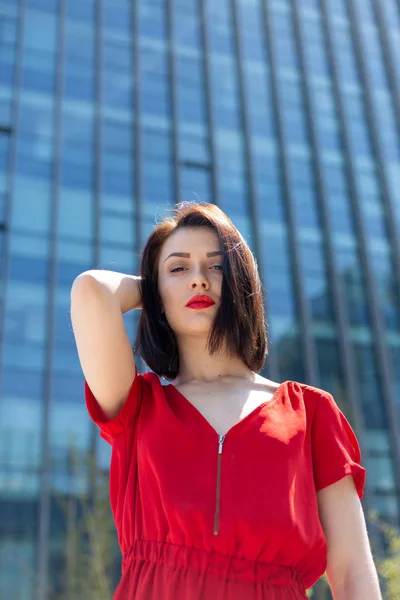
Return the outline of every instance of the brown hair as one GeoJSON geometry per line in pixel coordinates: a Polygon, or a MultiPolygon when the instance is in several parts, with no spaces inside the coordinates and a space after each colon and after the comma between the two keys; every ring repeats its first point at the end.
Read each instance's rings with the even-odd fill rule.
{"type": "Polygon", "coordinates": [[[267,355],[267,324],[265,318],[262,288],[256,261],[247,243],[227,215],[214,204],[207,203],[182,202],[175,207],[176,214],[165,218],[153,229],[142,251],[138,273],[141,277],[142,307],[136,338],[133,347],[134,353],[138,352],[144,361],[152,371],[168,380],[175,379],[179,371],[179,355],[176,337],[163,312],[158,287],[158,264],[162,246],[166,239],[176,230],[183,227],[208,227],[214,229],[218,236],[223,252],[221,302],[215,317],[214,323],[209,335],[207,348],[211,355],[215,354],[225,340],[228,353],[232,356],[237,356],[254,372],[260,372],[267,355]]]}

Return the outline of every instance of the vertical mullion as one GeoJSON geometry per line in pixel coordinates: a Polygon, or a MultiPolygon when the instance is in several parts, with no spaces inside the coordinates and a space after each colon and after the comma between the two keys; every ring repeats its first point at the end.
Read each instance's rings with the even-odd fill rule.
{"type": "MultiPolygon", "coordinates": [[[[259,201],[256,189],[252,157],[249,126],[247,114],[244,71],[243,54],[241,44],[239,28],[240,24],[237,2],[236,0],[230,0],[230,4],[233,23],[235,57],[236,75],[238,83],[240,107],[240,115],[243,134],[244,146],[244,159],[246,171],[246,178],[248,193],[250,220],[253,235],[255,252],[260,273],[264,273],[263,262],[263,256],[261,251],[260,234],[258,224],[260,222],[259,209],[259,201]]],[[[275,378],[277,375],[277,356],[273,354],[269,357],[268,364],[268,370],[272,370],[275,378]]]]}
{"type": "MultiPolygon", "coordinates": [[[[95,10],[94,60],[95,78],[95,89],[93,133],[93,153],[94,157],[93,166],[94,174],[93,207],[93,220],[94,226],[92,255],[93,253],[93,265],[100,265],[101,240],[100,225],[101,216],[102,172],[103,159],[102,156],[102,138],[101,134],[102,116],[101,110],[102,104],[102,81],[103,75],[102,48],[102,22],[103,0],[97,0],[97,10],[95,10]]],[[[99,449],[99,439],[97,433],[97,428],[91,424],[90,429],[90,434],[89,453],[97,456],[99,449]]],[[[94,472],[90,472],[90,480],[89,491],[90,499],[93,500],[96,490],[96,476],[94,472]]]]}
{"type": "Polygon", "coordinates": [[[132,36],[132,75],[134,84],[133,93],[133,147],[135,160],[134,183],[135,220],[136,232],[136,254],[139,255],[142,242],[142,206],[140,169],[137,167],[140,163],[141,152],[140,135],[140,89],[139,66],[139,48],[138,5],[138,1],[131,2],[132,36]]]}
{"type": "MultiPolygon", "coordinates": [[[[346,388],[349,392],[348,397],[352,409],[355,426],[362,445],[364,448],[365,424],[358,390],[354,357],[349,339],[346,333],[349,328],[348,317],[344,303],[343,294],[341,293],[339,277],[335,266],[333,241],[329,223],[329,217],[321,164],[322,149],[319,144],[317,132],[317,127],[314,117],[308,71],[300,20],[300,7],[299,0],[291,0],[295,40],[301,73],[302,95],[305,107],[305,116],[310,137],[312,152],[312,166],[316,184],[316,192],[319,199],[318,207],[321,221],[323,237],[326,249],[325,257],[328,269],[328,282],[331,288],[337,328],[339,346],[341,351],[342,363],[346,388]]],[[[369,492],[366,484],[365,504],[368,508],[369,492]]]]}
{"type": "Polygon", "coordinates": [[[166,0],[166,18],[167,32],[168,48],[169,92],[171,116],[171,132],[173,180],[175,204],[180,201],[180,177],[179,168],[180,170],[179,158],[177,128],[176,86],[175,52],[173,12],[174,8],[173,3],[174,0],[166,0]]]}
{"type": "Polygon", "coordinates": [[[360,260],[366,283],[366,294],[371,316],[373,334],[378,366],[378,370],[382,376],[382,391],[386,410],[389,417],[389,433],[394,456],[394,475],[397,489],[400,489],[400,436],[393,405],[391,401],[389,368],[383,330],[371,272],[369,264],[367,247],[363,227],[361,211],[361,201],[357,188],[355,166],[351,148],[349,133],[345,125],[345,109],[340,89],[338,69],[336,63],[334,51],[334,44],[329,21],[329,11],[325,0],[321,0],[321,7],[330,64],[334,94],[340,118],[341,136],[343,140],[346,172],[352,203],[356,236],[360,254],[360,260]]]}
{"type": "Polygon", "coordinates": [[[283,125],[283,117],[279,99],[276,51],[272,39],[272,23],[269,15],[270,5],[270,0],[261,0],[266,46],[271,60],[270,67],[270,87],[272,94],[272,108],[277,129],[279,156],[282,172],[283,196],[285,200],[285,205],[289,241],[290,257],[293,267],[294,288],[298,305],[298,321],[302,344],[304,351],[305,370],[308,383],[312,385],[317,385],[317,364],[315,344],[311,334],[311,319],[301,280],[301,270],[298,255],[298,241],[296,237],[296,231],[293,206],[293,198],[290,183],[287,150],[283,125]]]}
{"type": "Polygon", "coordinates": [[[397,122],[397,128],[400,129],[400,80],[396,77],[394,64],[395,64],[396,57],[394,57],[391,49],[391,45],[388,39],[388,34],[382,7],[381,0],[371,0],[376,17],[378,33],[382,49],[385,64],[385,68],[392,96],[397,122]]]}
{"type": "Polygon", "coordinates": [[[49,577],[50,516],[51,500],[51,484],[50,480],[51,460],[49,443],[50,435],[50,413],[52,401],[52,378],[54,358],[54,318],[55,292],[57,269],[56,253],[57,249],[57,220],[59,204],[61,141],[62,130],[61,125],[62,114],[61,108],[63,79],[64,75],[65,19],[65,0],[60,0],[58,14],[58,20],[57,43],[58,47],[55,92],[54,121],[54,155],[51,203],[50,230],[49,274],[46,347],[45,366],[45,375],[43,399],[43,411],[41,445],[41,469],[40,480],[38,556],[38,600],[46,600],[48,595],[49,577]]]}
{"type": "MultiPolygon", "coordinates": [[[[380,141],[379,128],[374,110],[372,91],[369,84],[366,61],[364,57],[360,32],[360,26],[354,6],[350,1],[348,5],[352,35],[354,41],[356,60],[360,74],[373,146],[380,176],[380,183],[382,187],[382,199],[386,214],[386,220],[395,271],[396,292],[400,298],[400,244],[396,232],[394,211],[391,202],[391,195],[380,141]]],[[[376,341],[378,365],[382,378],[382,385],[383,397],[389,420],[389,430],[391,437],[395,468],[396,487],[400,490],[400,424],[397,417],[391,391],[391,383],[393,379],[386,344],[382,320],[380,313],[367,252],[364,242],[365,238],[361,228],[359,233],[360,247],[364,246],[367,288],[372,308],[374,333],[376,341]]],[[[400,513],[400,496],[398,500],[400,513]]]]}
{"type": "Polygon", "coordinates": [[[209,59],[210,55],[208,38],[206,9],[205,4],[206,0],[199,0],[200,12],[200,21],[201,37],[203,56],[203,70],[205,90],[206,108],[208,131],[208,141],[210,160],[212,197],[213,203],[219,206],[220,202],[219,190],[217,178],[216,163],[215,127],[214,119],[212,109],[211,80],[209,59]]]}
{"type": "Polygon", "coordinates": [[[136,244],[135,249],[136,256],[139,256],[142,243],[142,202],[141,181],[139,165],[141,158],[140,121],[140,89],[139,66],[139,49],[138,2],[136,1],[131,3],[131,19],[132,41],[132,67],[133,89],[132,109],[133,113],[132,145],[135,162],[134,169],[134,186],[133,184],[135,212],[134,210],[136,244]]]}
{"type": "Polygon", "coordinates": [[[236,75],[238,83],[240,110],[240,116],[243,135],[244,147],[244,160],[246,172],[246,182],[249,195],[249,209],[252,229],[254,233],[254,244],[257,257],[257,260],[261,262],[259,235],[257,223],[258,215],[258,207],[257,196],[254,183],[254,176],[251,158],[251,152],[248,121],[246,111],[245,85],[243,73],[243,58],[241,46],[236,0],[230,0],[230,6],[232,15],[234,39],[234,50],[236,55],[234,60],[236,69],[236,75]]]}
{"type": "MultiPolygon", "coordinates": [[[[139,165],[141,161],[140,117],[140,89],[139,66],[139,30],[138,23],[139,17],[138,0],[131,3],[131,20],[132,42],[132,66],[133,90],[133,103],[132,107],[133,115],[133,127],[132,134],[133,138],[134,168],[134,183],[133,187],[134,193],[134,200],[135,209],[134,213],[135,241],[135,252],[136,272],[138,272],[138,257],[140,256],[141,248],[143,242],[142,237],[142,221],[143,217],[142,204],[141,178],[139,165]]],[[[139,354],[135,355],[135,361],[140,371],[144,371],[147,367],[139,354]]],[[[139,315],[135,314],[135,322],[137,325],[139,315]]]]}
{"type": "MultiPolygon", "coordinates": [[[[136,253],[136,261],[138,262],[144,240],[142,239],[144,230],[143,219],[142,176],[140,167],[142,160],[142,155],[141,132],[140,126],[141,120],[141,90],[140,65],[141,55],[139,18],[140,4],[140,0],[131,2],[132,43],[132,74],[134,83],[133,96],[133,148],[135,164],[134,179],[134,196],[135,210],[134,217],[135,221],[136,245],[135,249],[136,253]]],[[[135,354],[135,361],[139,371],[146,371],[148,368],[139,354],[135,354]]],[[[136,315],[137,320],[140,315],[136,315]]]]}
{"type": "MultiPolygon", "coordinates": [[[[348,6],[350,21],[350,25],[354,42],[356,62],[359,70],[369,127],[371,135],[371,139],[380,178],[380,185],[382,188],[382,201],[386,215],[386,222],[393,259],[396,276],[395,278],[398,297],[400,298],[400,244],[396,229],[396,219],[391,198],[391,189],[387,174],[385,167],[385,159],[382,150],[378,123],[374,108],[374,103],[372,91],[369,84],[368,69],[363,52],[363,45],[360,32],[360,25],[358,21],[356,11],[351,1],[348,6]]],[[[387,390],[389,393],[390,382],[388,367],[384,371],[384,378],[389,378],[386,382],[387,390]]],[[[399,466],[400,464],[400,442],[399,444],[399,466]]]]}
{"type": "Polygon", "coordinates": [[[5,326],[5,299],[7,295],[7,289],[9,278],[9,273],[7,268],[10,263],[10,246],[9,225],[11,222],[11,197],[12,181],[14,176],[16,163],[17,145],[16,131],[18,130],[18,110],[20,90],[22,51],[23,29],[25,13],[25,8],[23,4],[23,0],[18,0],[17,22],[16,26],[17,30],[15,48],[14,79],[13,81],[12,100],[10,114],[11,121],[10,125],[3,125],[1,135],[9,135],[9,144],[8,149],[6,197],[4,216],[4,222],[2,228],[2,235],[4,236],[2,257],[0,257],[0,281],[2,285],[2,290],[3,300],[0,304],[0,366],[0,384],[4,366],[3,358],[3,350],[5,326]]]}

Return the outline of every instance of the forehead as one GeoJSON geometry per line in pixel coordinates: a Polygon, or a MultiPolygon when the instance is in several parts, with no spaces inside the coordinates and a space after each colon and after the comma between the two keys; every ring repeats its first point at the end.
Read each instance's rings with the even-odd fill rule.
{"type": "Polygon", "coordinates": [[[184,227],[173,232],[168,239],[164,242],[161,253],[160,258],[167,256],[170,252],[177,251],[183,252],[200,251],[204,248],[204,252],[211,250],[216,250],[220,248],[219,239],[216,231],[211,228],[205,227],[184,227]]]}

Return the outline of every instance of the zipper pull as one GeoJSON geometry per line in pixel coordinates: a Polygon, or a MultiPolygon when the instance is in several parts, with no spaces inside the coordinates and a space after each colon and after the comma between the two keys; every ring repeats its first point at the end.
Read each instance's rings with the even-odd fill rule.
{"type": "Polygon", "coordinates": [[[225,434],[223,435],[219,435],[218,457],[217,468],[216,496],[215,516],[214,523],[214,535],[218,535],[219,531],[220,502],[220,491],[221,469],[221,457],[223,448],[223,444],[225,439],[225,434]]]}

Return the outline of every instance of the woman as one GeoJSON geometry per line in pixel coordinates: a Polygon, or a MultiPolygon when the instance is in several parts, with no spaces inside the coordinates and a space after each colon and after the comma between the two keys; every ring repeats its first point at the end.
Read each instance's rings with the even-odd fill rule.
{"type": "Polygon", "coordinates": [[[361,465],[360,447],[352,428],[328,392],[296,381],[274,382],[259,375],[268,351],[261,281],[250,249],[229,218],[214,204],[181,203],[174,216],[166,218],[154,228],[142,252],[139,277],[104,271],[89,271],[76,278],[71,293],[71,315],[80,360],[85,377],[85,395],[88,412],[112,450],[110,473],[110,499],[123,557],[122,576],[113,599],[118,600],[298,600],[306,598],[306,592],[326,570],[334,599],[373,600],[381,598],[361,507],[366,471],[361,465]],[[142,310],[133,352],[124,328],[122,314],[134,308],[142,310]],[[133,355],[138,352],[153,372],[138,374],[133,355]],[[159,375],[171,383],[162,386],[159,375]]]}

